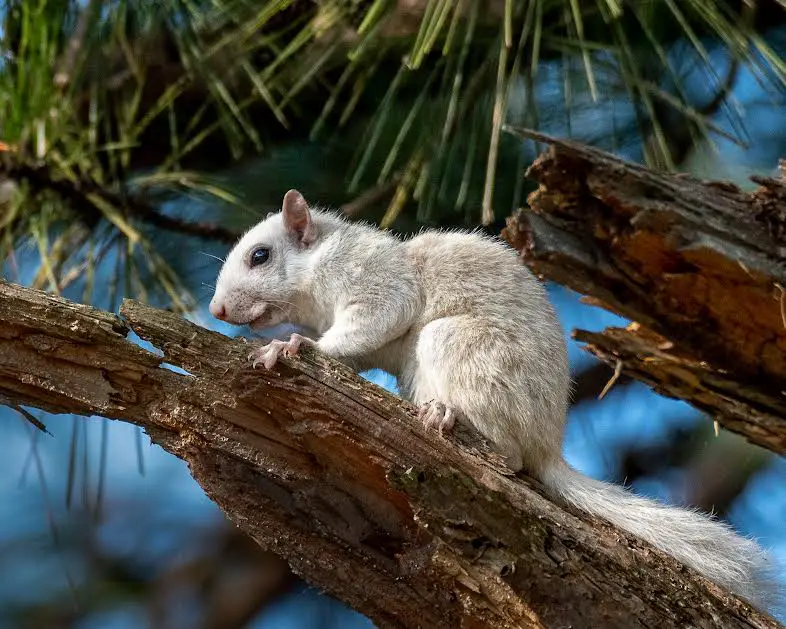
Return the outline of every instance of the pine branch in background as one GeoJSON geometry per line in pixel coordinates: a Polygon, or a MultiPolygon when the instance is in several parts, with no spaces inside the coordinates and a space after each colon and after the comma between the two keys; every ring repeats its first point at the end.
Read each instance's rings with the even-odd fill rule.
{"type": "MultiPolygon", "coordinates": [[[[584,136],[589,132],[574,120],[588,111],[621,111],[619,143],[642,142],[649,159],[666,167],[680,162],[688,144],[724,131],[709,119],[722,110],[733,117],[733,109],[722,107],[738,68],[745,67],[778,88],[786,82],[786,65],[760,34],[763,28],[778,21],[769,3],[757,3],[769,18],[764,22],[746,3],[687,0],[681,3],[550,0],[415,0],[410,2],[330,0],[319,4],[297,1],[250,3],[231,0],[180,2],[43,0],[36,5],[14,0],[6,3],[0,86],[1,141],[16,148],[9,158],[24,164],[41,164],[73,184],[88,180],[111,191],[131,190],[131,180],[150,175],[165,187],[176,182],[184,164],[228,163],[284,139],[306,135],[326,140],[360,132],[355,160],[347,174],[347,193],[392,187],[381,221],[386,226],[412,211],[418,222],[475,224],[492,222],[521,202],[510,175],[531,157],[519,142],[500,133],[503,121],[536,123],[584,136]],[[685,91],[683,68],[692,64],[718,85],[709,105],[685,91]],[[716,77],[710,49],[724,50],[731,62],[728,78],[716,77]]],[[[4,226],[1,255],[8,257],[21,242],[31,238],[45,255],[66,217],[55,198],[25,195],[27,188],[20,180],[21,197],[14,212],[28,220],[4,226]]],[[[110,226],[99,242],[79,234],[79,257],[111,240],[127,253],[131,274],[138,275],[151,245],[130,223],[127,207],[99,204],[98,210],[110,226]]],[[[162,263],[147,269],[175,306],[188,306],[171,271],[162,263]]],[[[57,259],[42,260],[41,274],[55,288],[67,271],[57,259]]],[[[201,181],[194,190],[226,200],[229,194],[216,185],[201,181]]],[[[189,228],[174,221],[168,227],[189,228]]]]}
{"type": "MultiPolygon", "coordinates": [[[[93,229],[104,216],[102,209],[108,207],[117,208],[123,217],[163,229],[186,235],[210,239],[229,244],[237,240],[240,234],[215,224],[192,222],[163,214],[155,204],[148,200],[141,194],[126,191],[122,193],[112,191],[106,186],[85,178],[77,180],[61,179],[46,166],[30,166],[6,160],[0,163],[0,175],[15,180],[23,180],[30,186],[32,194],[39,194],[48,191],[55,192],[73,211],[75,219],[81,221],[89,228],[93,229]]],[[[188,182],[188,175],[184,173],[180,176],[182,184],[188,182]]],[[[24,220],[18,214],[16,220],[24,220]]],[[[13,228],[7,222],[6,227],[13,228]]]]}

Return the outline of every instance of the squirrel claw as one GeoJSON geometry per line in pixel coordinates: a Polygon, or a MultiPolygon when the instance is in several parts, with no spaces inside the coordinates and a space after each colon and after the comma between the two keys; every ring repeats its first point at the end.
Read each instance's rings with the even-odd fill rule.
{"type": "Polygon", "coordinates": [[[248,359],[252,364],[252,368],[256,368],[257,364],[262,364],[267,370],[271,369],[282,355],[287,358],[292,357],[297,355],[302,344],[313,345],[313,341],[299,334],[293,333],[289,341],[273,340],[269,343],[255,349],[248,355],[248,359]]]}
{"type": "Polygon", "coordinates": [[[436,427],[441,438],[444,430],[450,431],[453,427],[458,416],[458,411],[453,408],[435,400],[432,400],[421,405],[419,411],[419,418],[422,422],[426,431],[436,427]]]}

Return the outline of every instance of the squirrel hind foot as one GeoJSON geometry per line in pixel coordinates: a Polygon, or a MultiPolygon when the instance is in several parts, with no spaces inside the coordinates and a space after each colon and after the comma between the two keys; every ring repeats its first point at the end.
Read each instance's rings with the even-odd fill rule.
{"type": "Polygon", "coordinates": [[[444,431],[449,431],[454,427],[455,423],[459,416],[458,410],[441,402],[432,400],[421,405],[419,409],[419,418],[427,431],[436,428],[441,437],[444,431]]]}

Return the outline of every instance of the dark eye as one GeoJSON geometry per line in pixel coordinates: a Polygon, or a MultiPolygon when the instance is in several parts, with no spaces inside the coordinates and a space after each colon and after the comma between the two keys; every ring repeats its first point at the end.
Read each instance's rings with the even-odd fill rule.
{"type": "Polygon", "coordinates": [[[270,250],[267,248],[259,248],[254,250],[251,254],[250,261],[250,265],[252,268],[256,266],[260,265],[266,262],[269,258],[270,254],[270,250]]]}

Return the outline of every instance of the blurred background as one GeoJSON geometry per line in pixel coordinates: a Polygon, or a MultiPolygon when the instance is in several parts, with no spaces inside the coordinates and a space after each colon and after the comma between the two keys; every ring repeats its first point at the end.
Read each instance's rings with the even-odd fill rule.
{"type": "MultiPolygon", "coordinates": [[[[279,206],[285,190],[298,187],[310,201],[406,234],[424,226],[482,226],[496,234],[533,188],[523,172],[542,148],[504,133],[505,123],[581,140],[658,169],[677,170],[749,186],[749,174],[773,174],[786,151],[786,11],[782,2],[683,0],[276,0],[20,0],[0,2],[0,254],[2,277],[114,311],[126,295],[177,310],[202,325],[233,335],[250,333],[220,324],[206,314],[212,284],[234,236],[279,206]]],[[[291,575],[285,564],[238,533],[191,479],[184,464],[156,447],[136,428],[94,417],[89,420],[0,407],[0,627],[4,629],[107,628],[196,629],[372,627],[371,622],[291,575]]],[[[772,551],[786,586],[786,461],[721,430],[694,409],[622,377],[601,401],[597,400],[612,371],[569,341],[575,388],[565,445],[567,460],[590,476],[627,484],[644,495],[713,512],[772,551]]],[[[580,304],[578,294],[550,285],[566,333],[628,323],[608,313],[580,304]]],[[[392,391],[396,383],[384,373],[364,374],[392,391]]]]}

